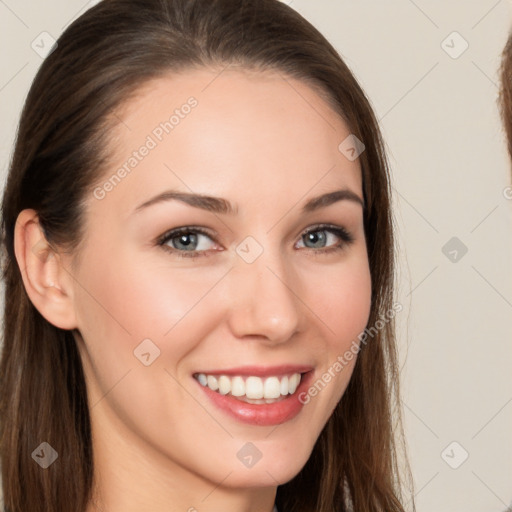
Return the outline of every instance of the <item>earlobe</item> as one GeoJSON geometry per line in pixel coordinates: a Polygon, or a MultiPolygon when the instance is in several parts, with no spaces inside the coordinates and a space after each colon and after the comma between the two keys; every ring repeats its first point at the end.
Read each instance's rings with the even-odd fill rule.
{"type": "Polygon", "coordinates": [[[26,291],[31,301],[45,319],[57,327],[70,330],[77,327],[74,311],[72,281],[68,271],[64,268],[61,256],[58,252],[46,239],[36,211],[31,209],[21,211],[16,222],[14,237],[14,246],[16,258],[26,291]]]}

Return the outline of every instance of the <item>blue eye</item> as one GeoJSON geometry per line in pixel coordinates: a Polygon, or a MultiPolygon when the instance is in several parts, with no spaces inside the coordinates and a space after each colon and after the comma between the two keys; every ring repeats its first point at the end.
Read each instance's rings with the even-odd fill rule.
{"type": "Polygon", "coordinates": [[[317,226],[302,235],[301,239],[304,244],[309,243],[313,244],[313,247],[309,246],[305,246],[308,248],[317,249],[327,249],[328,251],[337,249],[353,242],[354,240],[352,236],[343,228],[332,226],[317,226]],[[337,238],[341,239],[341,242],[327,243],[328,242],[332,242],[333,238],[337,238]]]}
{"type": "Polygon", "coordinates": [[[168,232],[161,237],[158,242],[164,249],[184,257],[193,257],[202,256],[208,249],[208,243],[203,239],[205,238],[213,241],[210,235],[203,229],[190,226],[190,227],[177,228],[168,232]]]}
{"type": "MultiPolygon", "coordinates": [[[[157,241],[157,245],[162,247],[165,250],[180,257],[187,257],[192,258],[211,255],[211,250],[214,250],[215,242],[212,234],[202,228],[193,226],[186,226],[171,230],[163,234],[157,241]]],[[[318,254],[328,253],[342,249],[354,242],[354,238],[348,231],[341,227],[330,225],[319,225],[311,228],[302,234],[299,240],[302,244],[299,248],[304,248],[311,252],[318,254]]]]}

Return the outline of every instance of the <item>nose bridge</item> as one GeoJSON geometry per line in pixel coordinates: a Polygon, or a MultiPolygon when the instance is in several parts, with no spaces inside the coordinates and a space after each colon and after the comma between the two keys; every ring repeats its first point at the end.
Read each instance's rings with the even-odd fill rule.
{"type": "Polygon", "coordinates": [[[279,248],[264,247],[253,239],[248,237],[237,248],[237,255],[235,267],[231,273],[231,285],[230,292],[231,298],[229,318],[232,331],[236,336],[241,337],[249,335],[256,336],[262,336],[275,343],[285,342],[296,332],[299,326],[300,313],[299,309],[300,303],[292,287],[293,268],[286,261],[279,248]]]}

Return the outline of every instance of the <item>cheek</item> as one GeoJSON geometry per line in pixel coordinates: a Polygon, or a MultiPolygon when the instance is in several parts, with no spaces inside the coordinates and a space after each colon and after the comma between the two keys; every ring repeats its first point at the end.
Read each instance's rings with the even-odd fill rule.
{"type": "Polygon", "coordinates": [[[81,285],[77,290],[77,304],[80,328],[95,358],[109,359],[109,354],[115,354],[116,365],[133,364],[134,350],[143,340],[150,339],[165,354],[172,338],[172,357],[178,361],[190,348],[190,339],[199,339],[208,332],[208,324],[215,314],[211,301],[204,299],[222,278],[224,270],[219,268],[202,271],[191,268],[173,268],[165,264],[155,265],[155,259],[148,256],[114,252],[114,247],[110,247],[108,261],[94,254],[87,258],[87,268],[83,268],[78,278],[81,285]]]}
{"type": "Polygon", "coordinates": [[[321,366],[316,376],[317,380],[309,388],[306,400],[310,400],[319,407],[318,417],[320,426],[325,423],[343,394],[350,380],[357,359],[361,333],[365,330],[370,315],[372,290],[370,269],[365,254],[360,254],[345,265],[336,267],[322,275],[325,282],[316,286],[311,285],[305,293],[311,302],[314,314],[318,317],[317,324],[323,332],[322,343],[315,347],[317,353],[322,353],[321,366]]]}
{"type": "MultiPolygon", "coordinates": [[[[325,335],[331,349],[342,351],[363,331],[367,324],[371,307],[371,277],[366,254],[361,254],[348,260],[345,265],[335,266],[321,274],[321,282],[310,284],[305,295],[309,298],[313,311],[323,323],[325,335]]],[[[310,280],[304,282],[315,283],[312,275],[310,280]]]]}
{"type": "Polygon", "coordinates": [[[207,336],[218,315],[211,299],[216,284],[226,272],[222,269],[198,272],[188,269],[159,265],[140,256],[118,254],[107,263],[91,257],[79,278],[85,284],[80,289],[78,299],[80,331],[85,342],[82,358],[88,381],[91,403],[99,402],[112,408],[120,419],[142,438],[165,439],[166,434],[158,425],[171,425],[175,420],[175,410],[187,411],[192,415],[198,414],[196,401],[191,404],[189,398],[173,375],[181,382],[180,364],[207,336]],[[171,398],[176,407],[166,407],[171,398]]]}

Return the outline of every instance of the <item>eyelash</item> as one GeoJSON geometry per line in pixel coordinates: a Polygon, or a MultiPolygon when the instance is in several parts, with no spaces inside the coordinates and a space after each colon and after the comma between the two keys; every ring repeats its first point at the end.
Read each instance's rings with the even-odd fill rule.
{"type": "MultiPolygon", "coordinates": [[[[210,251],[205,250],[197,251],[184,251],[176,249],[166,245],[172,239],[184,234],[201,234],[206,236],[216,243],[213,235],[203,228],[192,226],[185,226],[168,231],[162,235],[156,240],[156,244],[166,251],[183,258],[194,258],[208,256],[210,251]]],[[[323,248],[318,249],[310,248],[304,248],[307,250],[314,253],[329,254],[343,249],[354,242],[354,237],[343,227],[326,224],[321,224],[312,227],[301,234],[301,239],[311,233],[322,231],[330,232],[342,240],[336,244],[323,248]]]]}

